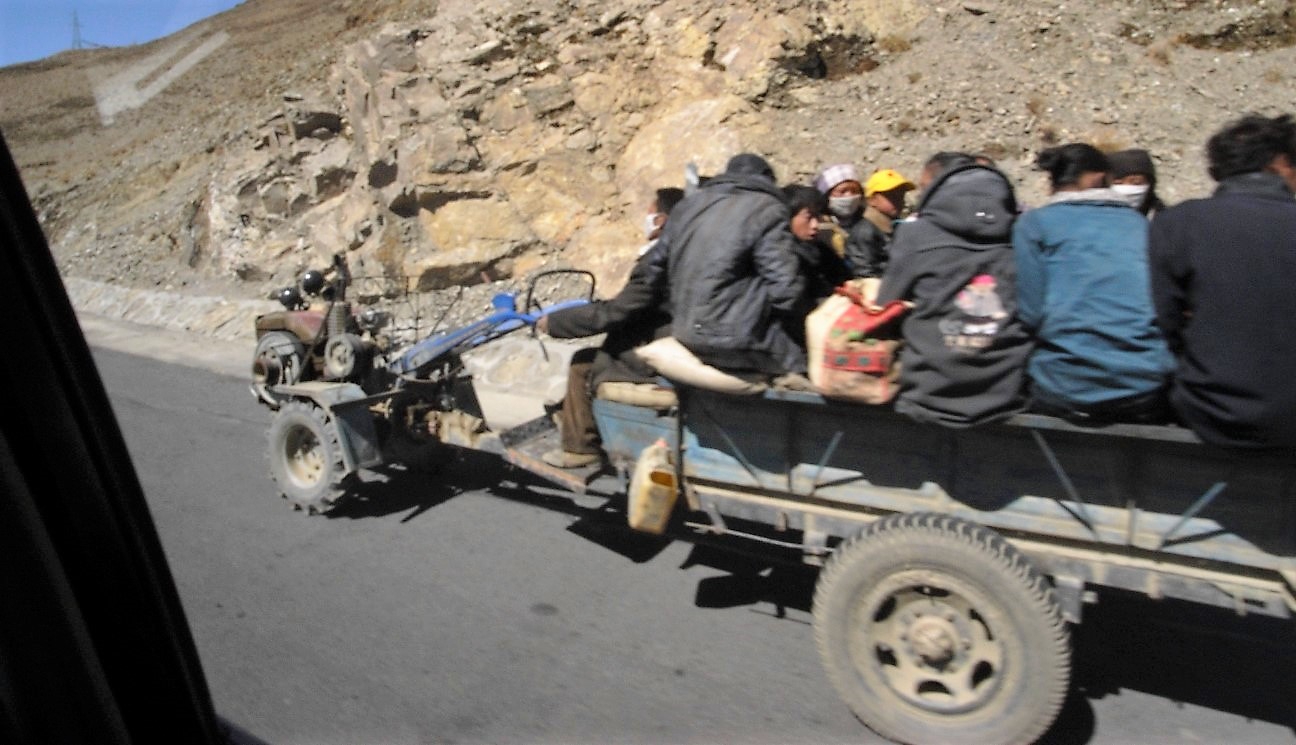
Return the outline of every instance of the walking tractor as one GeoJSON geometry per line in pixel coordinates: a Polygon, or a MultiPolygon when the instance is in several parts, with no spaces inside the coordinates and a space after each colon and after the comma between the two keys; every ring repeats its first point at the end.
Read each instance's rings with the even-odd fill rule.
{"type": "MultiPolygon", "coordinates": [[[[555,469],[538,456],[558,443],[555,424],[542,405],[526,422],[507,421],[521,399],[557,401],[564,386],[541,374],[501,387],[494,376],[503,367],[563,370],[571,352],[533,332],[543,313],[593,296],[593,280],[586,296],[541,309],[534,279],[520,311],[514,295],[498,295],[486,318],[396,349],[377,340],[377,318],[352,313],[344,298],[346,271],[339,263],[324,313],[313,313],[289,295],[291,309],[259,319],[253,391],[276,414],[268,432],[272,475],[286,499],[307,512],[324,512],[347,494],[348,483],[361,469],[434,457],[446,445],[489,452],[573,491],[582,491],[601,469],[622,475],[629,526],[646,532],[684,531],[736,536],[800,551],[805,562],[820,567],[813,609],[818,652],[833,684],[860,721],[887,738],[906,743],[1009,743],[1034,741],[1049,728],[1069,691],[1071,625],[1081,623],[1085,604],[1111,588],[1287,619],[1296,608],[1296,461],[1279,455],[1242,453],[1205,446],[1187,429],[1144,425],[1076,426],[1048,416],[1020,415],[1002,423],[958,431],[919,423],[879,407],[833,401],[812,393],[773,390],[741,396],[677,385],[603,385],[593,405],[607,461],[583,470],[555,469]]],[[[330,289],[311,275],[307,292],[321,294],[330,289]]]]}

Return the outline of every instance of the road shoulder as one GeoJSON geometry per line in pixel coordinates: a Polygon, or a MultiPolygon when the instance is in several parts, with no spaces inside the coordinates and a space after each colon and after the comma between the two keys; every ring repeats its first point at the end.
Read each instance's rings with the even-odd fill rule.
{"type": "Polygon", "coordinates": [[[90,345],[232,376],[246,378],[249,374],[255,343],[250,334],[248,340],[225,340],[188,332],[113,319],[80,311],[77,314],[84,336],[90,345]]]}

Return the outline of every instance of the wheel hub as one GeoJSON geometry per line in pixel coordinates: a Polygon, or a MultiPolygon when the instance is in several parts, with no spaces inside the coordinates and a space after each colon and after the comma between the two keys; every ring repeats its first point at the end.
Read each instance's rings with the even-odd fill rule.
{"type": "Polygon", "coordinates": [[[285,442],[285,451],[288,476],[301,486],[312,486],[320,480],[324,467],[321,444],[314,434],[307,427],[299,427],[290,432],[285,442]]]}
{"type": "Polygon", "coordinates": [[[932,667],[942,667],[954,659],[957,649],[957,630],[952,622],[936,615],[921,615],[912,622],[908,634],[912,649],[925,664],[932,667]]]}
{"type": "Polygon", "coordinates": [[[869,661],[885,683],[899,698],[923,710],[947,714],[972,710],[982,705],[993,696],[1001,680],[1003,650],[999,642],[967,598],[944,588],[921,582],[882,592],[876,599],[879,603],[866,617],[871,619],[862,630],[872,651],[869,661]]]}

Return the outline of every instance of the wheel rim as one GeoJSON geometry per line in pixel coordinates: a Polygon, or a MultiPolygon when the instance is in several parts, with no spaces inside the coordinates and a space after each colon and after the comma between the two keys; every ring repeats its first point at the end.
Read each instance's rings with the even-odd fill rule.
{"type": "Polygon", "coordinates": [[[956,714],[976,710],[993,699],[1002,684],[1005,668],[1003,643],[985,612],[984,603],[979,610],[975,595],[946,576],[937,577],[926,571],[901,572],[864,594],[858,607],[851,648],[857,670],[879,681],[899,699],[926,712],[956,714]]]}
{"type": "Polygon", "coordinates": [[[323,477],[325,469],[325,458],[321,441],[310,428],[303,426],[295,426],[288,431],[285,438],[284,453],[285,472],[291,481],[299,487],[310,488],[318,484],[323,477]]]}

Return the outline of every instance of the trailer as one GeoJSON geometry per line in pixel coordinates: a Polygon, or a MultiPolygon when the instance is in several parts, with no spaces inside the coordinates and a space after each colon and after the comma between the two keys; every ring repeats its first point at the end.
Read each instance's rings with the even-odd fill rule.
{"type": "MultiPolygon", "coordinates": [[[[831,401],[814,394],[772,391],[745,397],[681,388],[678,409],[656,414],[657,437],[670,443],[669,458],[629,487],[630,500],[668,501],[677,492],[694,530],[798,549],[807,563],[821,566],[813,608],[818,652],[833,684],[859,718],[877,732],[898,742],[1027,743],[1047,730],[1066,697],[1069,679],[1068,626],[1082,622],[1084,605],[1111,588],[1226,608],[1239,613],[1289,618],[1296,607],[1296,463],[1289,454],[1238,452],[1209,447],[1183,428],[1135,425],[1080,427],[1052,417],[1023,414],[999,424],[958,431],[919,423],[885,409],[831,401]]],[[[626,470],[653,429],[637,406],[598,400],[594,408],[612,460],[626,470]]]]}
{"type": "Polygon", "coordinates": [[[469,347],[507,343],[497,361],[552,344],[530,331],[543,310],[518,313],[511,298],[500,298],[491,322],[417,346],[387,362],[398,374],[389,390],[366,391],[353,383],[319,381],[263,387],[279,410],[270,428],[272,473],[284,492],[308,493],[311,509],[327,509],[355,472],[403,457],[393,442],[480,449],[578,493],[601,471],[619,476],[629,525],[637,530],[738,536],[762,545],[792,548],[819,571],[812,612],[820,658],[835,688],[861,721],[882,736],[902,743],[1030,743],[1049,729],[1067,694],[1070,681],[1070,627],[1083,621],[1085,604],[1114,589],[1232,609],[1235,613],[1290,618],[1296,603],[1296,464],[1289,453],[1243,453],[1207,446],[1182,427],[1133,425],[1082,427],[1048,416],[1020,415],[1000,423],[960,430],[918,423],[888,409],[825,399],[817,394],[776,390],[741,396],[669,384],[604,385],[593,405],[607,460],[587,469],[555,469],[538,458],[559,439],[548,413],[505,427],[476,390],[490,375],[462,362],[469,347]]]}

